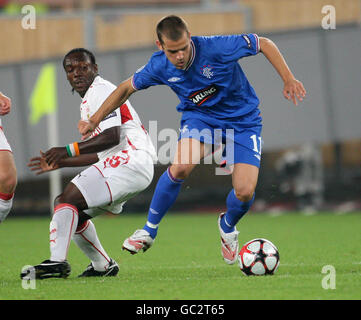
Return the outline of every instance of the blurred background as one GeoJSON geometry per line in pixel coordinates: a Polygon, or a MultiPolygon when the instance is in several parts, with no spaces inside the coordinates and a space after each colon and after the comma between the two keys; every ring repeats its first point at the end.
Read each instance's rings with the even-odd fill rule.
{"type": "MultiPolygon", "coordinates": [[[[296,108],[282,97],[282,82],[278,75],[262,54],[240,60],[241,65],[259,97],[264,126],[263,133],[262,162],[256,198],[252,211],[271,211],[293,210],[301,212],[330,211],[346,212],[361,209],[361,179],[361,0],[62,0],[14,1],[0,0],[0,90],[13,99],[12,113],[2,118],[3,127],[14,154],[19,180],[11,216],[49,215],[52,192],[59,192],[80,169],[63,169],[50,180],[49,175],[35,176],[26,166],[29,159],[52,146],[61,146],[80,139],[77,129],[80,97],[72,93],[62,67],[63,56],[72,48],[85,47],[95,53],[101,76],[117,84],[130,76],[147,61],[155,49],[155,27],[158,20],[168,14],[178,14],[186,20],[193,35],[252,33],[268,37],[277,44],[296,77],[303,82],[308,93],[306,100],[296,108]]],[[[224,210],[226,196],[231,188],[231,176],[215,174],[215,165],[204,165],[196,168],[184,185],[181,193],[172,210],[218,212],[224,210]]],[[[180,115],[175,108],[179,100],[168,87],[158,86],[136,93],[130,100],[140,116],[145,127],[149,129],[150,122],[157,121],[157,133],[166,127],[178,131],[180,115]]],[[[141,194],[127,203],[124,212],[146,212],[159,176],[165,170],[166,165],[157,164],[153,183],[141,194]]],[[[156,133],[153,140],[158,150],[165,144],[156,133]]]]}

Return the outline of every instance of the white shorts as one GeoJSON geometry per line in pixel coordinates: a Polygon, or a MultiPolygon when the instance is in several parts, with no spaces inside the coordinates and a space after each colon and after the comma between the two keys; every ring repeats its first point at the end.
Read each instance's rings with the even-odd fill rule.
{"type": "Polygon", "coordinates": [[[84,212],[92,217],[94,217],[105,212],[120,213],[125,202],[147,188],[153,179],[154,167],[152,157],[146,152],[142,150],[130,150],[118,153],[110,158],[103,159],[83,171],[73,178],[71,182],[79,189],[87,203],[88,207],[84,212]]]}
{"type": "Polygon", "coordinates": [[[0,151],[8,151],[12,152],[12,150],[8,142],[1,126],[0,127],[0,151]]]}

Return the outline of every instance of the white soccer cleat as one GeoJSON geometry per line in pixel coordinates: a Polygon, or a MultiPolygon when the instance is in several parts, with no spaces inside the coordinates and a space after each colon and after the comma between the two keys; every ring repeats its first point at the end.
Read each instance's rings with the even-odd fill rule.
{"type": "Polygon", "coordinates": [[[225,233],[222,229],[220,223],[221,219],[225,213],[221,213],[218,219],[218,225],[220,233],[221,239],[221,251],[223,258],[226,263],[230,265],[235,263],[237,259],[239,248],[238,236],[239,232],[236,228],[232,233],[225,233]]]}
{"type": "Polygon", "coordinates": [[[129,251],[132,255],[138,253],[142,248],[143,252],[144,252],[151,247],[154,241],[146,230],[142,229],[139,229],[134,232],[132,236],[131,236],[125,240],[122,246],[122,249],[129,251]]]}

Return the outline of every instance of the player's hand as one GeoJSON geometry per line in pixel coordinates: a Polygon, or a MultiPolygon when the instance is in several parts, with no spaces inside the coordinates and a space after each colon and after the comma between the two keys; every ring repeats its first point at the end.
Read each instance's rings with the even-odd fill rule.
{"type": "Polygon", "coordinates": [[[302,83],[302,82],[299,81],[295,79],[287,80],[284,84],[283,94],[286,99],[293,102],[296,106],[298,105],[298,101],[302,102],[304,97],[306,96],[306,91],[302,83]]]}
{"type": "Polygon", "coordinates": [[[80,120],[78,123],[78,128],[79,132],[82,136],[81,140],[84,140],[90,137],[93,131],[95,130],[96,126],[92,121],[88,120],[89,121],[80,120]]]}
{"type": "Polygon", "coordinates": [[[9,113],[11,109],[11,99],[4,95],[0,92],[0,115],[5,115],[9,113]]]}
{"type": "Polygon", "coordinates": [[[44,156],[44,154],[41,150],[40,153],[40,157],[32,157],[27,165],[30,169],[30,170],[35,172],[36,175],[39,175],[59,168],[59,166],[57,165],[51,165],[53,166],[48,165],[44,156]]]}
{"type": "Polygon", "coordinates": [[[68,157],[68,153],[67,152],[66,147],[53,147],[44,153],[44,157],[46,161],[46,163],[50,166],[57,166],[60,160],[68,157]]]}

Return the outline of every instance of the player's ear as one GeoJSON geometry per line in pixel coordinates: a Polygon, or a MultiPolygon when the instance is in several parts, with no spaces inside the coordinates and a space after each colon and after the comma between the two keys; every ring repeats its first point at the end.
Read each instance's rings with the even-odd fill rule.
{"type": "Polygon", "coordinates": [[[157,39],[156,42],[156,44],[159,50],[163,50],[163,47],[160,41],[157,39]]]}
{"type": "Polygon", "coordinates": [[[95,64],[94,63],[93,68],[96,74],[97,72],[98,74],[98,66],[99,65],[95,64]]]}

